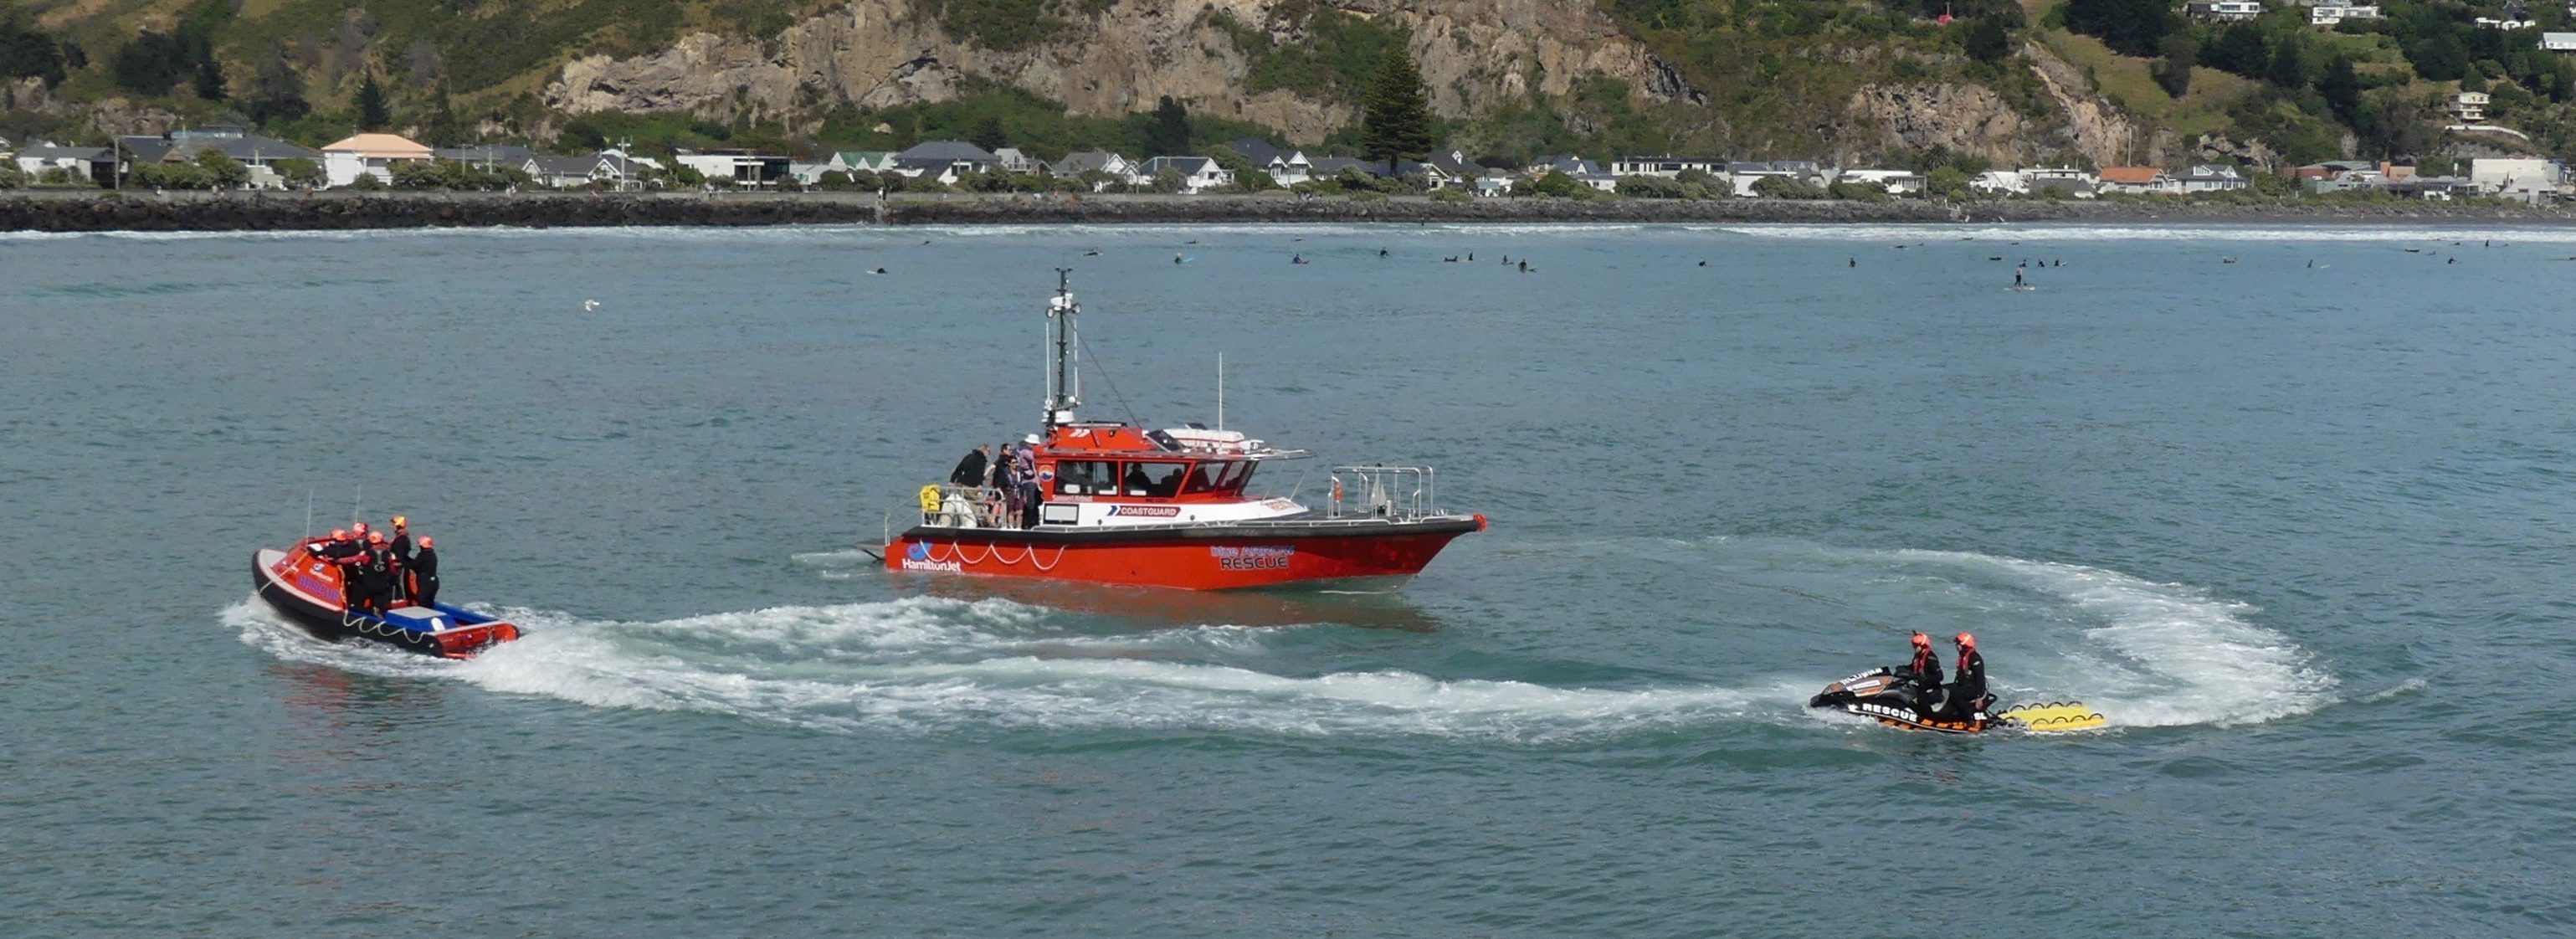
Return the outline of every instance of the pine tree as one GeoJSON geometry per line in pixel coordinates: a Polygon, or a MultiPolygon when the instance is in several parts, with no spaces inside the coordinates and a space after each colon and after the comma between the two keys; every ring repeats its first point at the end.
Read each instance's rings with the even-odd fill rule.
{"type": "Polygon", "coordinates": [[[1189,153],[1189,129],[1186,107],[1169,96],[1163,96],[1151,115],[1143,133],[1143,143],[1146,157],[1185,155],[1189,153]]]}
{"type": "Polygon", "coordinates": [[[976,146],[989,152],[1001,149],[1008,145],[1008,136],[1000,118],[995,115],[987,114],[978,119],[970,133],[969,138],[976,146]]]}
{"type": "Polygon", "coordinates": [[[222,101],[227,98],[226,81],[220,62],[210,54],[200,61],[194,77],[193,89],[199,98],[206,101],[222,101]]]}
{"type": "Polygon", "coordinates": [[[1361,140],[1365,156],[1387,161],[1389,177],[1396,175],[1398,160],[1418,160],[1427,156],[1433,143],[1430,114],[1424,84],[1408,50],[1401,43],[1392,46],[1365,96],[1361,140]]]}
{"type": "Polygon", "coordinates": [[[391,121],[383,90],[369,71],[357,93],[354,103],[357,113],[358,130],[373,131],[380,130],[391,121]]]}

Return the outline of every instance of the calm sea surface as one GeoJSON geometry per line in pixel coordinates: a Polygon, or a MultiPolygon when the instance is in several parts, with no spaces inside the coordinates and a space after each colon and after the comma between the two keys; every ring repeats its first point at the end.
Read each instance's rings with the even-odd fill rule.
{"type": "Polygon", "coordinates": [[[524,231],[0,238],[0,936],[1699,936],[1868,930],[1930,935],[2547,936],[2576,923],[2576,724],[2567,721],[2576,448],[2576,228],[1207,227],[524,231]],[[889,578],[858,551],[966,449],[1033,429],[1042,315],[1056,266],[1074,266],[1090,345],[1089,416],[1213,422],[1221,352],[1227,425],[1338,462],[1436,463],[1444,506],[1492,517],[1397,596],[1197,597],[889,578]],[[309,639],[250,598],[248,556],[303,533],[309,493],[321,527],[404,512],[442,545],[449,598],[508,612],[529,638],[463,664],[309,639]],[[2115,725],[2100,734],[1965,739],[1901,733],[1801,707],[1830,678],[1902,659],[1907,630],[1977,631],[2006,700],[2085,699],[2115,725]],[[2024,258],[2037,291],[2003,290],[2024,258]]]}

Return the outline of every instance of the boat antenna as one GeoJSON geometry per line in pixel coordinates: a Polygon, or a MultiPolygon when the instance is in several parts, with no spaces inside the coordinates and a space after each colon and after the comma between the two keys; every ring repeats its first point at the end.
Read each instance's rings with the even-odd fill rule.
{"type": "Polygon", "coordinates": [[[1217,353],[1217,396],[1216,429],[1221,432],[1224,428],[1224,360],[1223,351],[1217,353]]]}
{"type": "Polygon", "coordinates": [[[309,540],[312,536],[314,505],[314,491],[308,487],[307,514],[306,512],[304,539],[309,540]]]}
{"type": "Polygon", "coordinates": [[[353,504],[351,520],[355,522],[362,518],[360,508],[362,501],[363,485],[359,484],[354,487],[353,498],[353,504]]]}
{"type": "Polygon", "coordinates": [[[1079,340],[1075,320],[1080,308],[1069,291],[1069,267],[1055,268],[1059,276],[1058,294],[1050,301],[1048,312],[1051,354],[1045,412],[1042,416],[1042,427],[1049,428],[1073,421],[1075,408],[1080,404],[1079,340]]]}

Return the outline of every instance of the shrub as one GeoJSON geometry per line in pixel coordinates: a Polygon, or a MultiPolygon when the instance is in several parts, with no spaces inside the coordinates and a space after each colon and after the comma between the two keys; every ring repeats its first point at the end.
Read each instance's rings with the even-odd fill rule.
{"type": "Polygon", "coordinates": [[[1471,197],[1466,191],[1456,188],[1444,188],[1432,191],[1429,195],[1430,200],[1439,202],[1458,203],[1471,201],[1471,197]]]}

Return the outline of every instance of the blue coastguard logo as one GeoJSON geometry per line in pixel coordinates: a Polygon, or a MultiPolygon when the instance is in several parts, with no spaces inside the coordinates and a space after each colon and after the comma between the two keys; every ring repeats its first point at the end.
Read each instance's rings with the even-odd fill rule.
{"type": "Polygon", "coordinates": [[[908,558],[918,561],[928,559],[929,553],[926,543],[922,542],[915,542],[910,545],[908,552],[908,558]]]}

